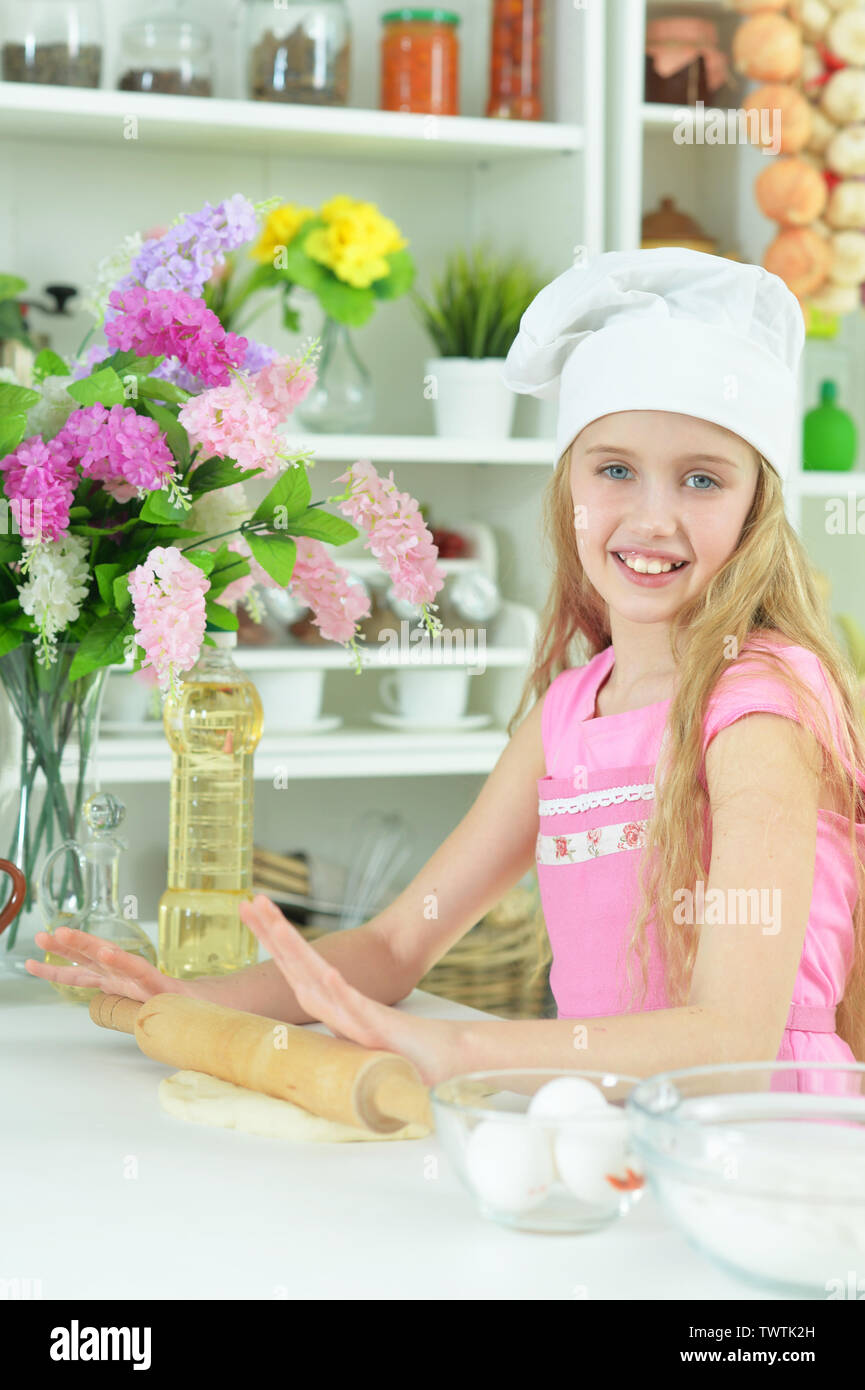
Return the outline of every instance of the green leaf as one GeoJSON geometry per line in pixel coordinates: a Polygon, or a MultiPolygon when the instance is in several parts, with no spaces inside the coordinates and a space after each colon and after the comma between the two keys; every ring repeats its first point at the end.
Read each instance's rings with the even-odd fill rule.
{"type": "Polygon", "coordinates": [[[0,339],[5,339],[19,341],[32,348],[31,342],[21,308],[15,300],[0,300],[0,339]]]}
{"type": "Polygon", "coordinates": [[[249,532],[246,537],[254,558],[281,587],[285,587],[289,582],[293,572],[296,554],[295,542],[288,536],[269,534],[261,535],[249,532]]]}
{"type": "Polygon", "coordinates": [[[206,599],[205,605],[206,619],[217,627],[227,630],[237,630],[239,625],[237,614],[228,608],[213,601],[206,599]]]}
{"type": "Polygon", "coordinates": [[[415,277],[415,264],[407,250],[403,249],[390,254],[385,257],[391,267],[388,275],[373,282],[370,287],[376,297],[382,299],[394,299],[404,294],[412,287],[415,277]]]}
{"type": "Polygon", "coordinates": [[[184,469],[188,464],[190,456],[190,447],[187,433],[177,419],[176,412],[166,406],[159,405],[145,398],[143,404],[147,411],[160,427],[165,435],[169,448],[184,469]]]}
{"type": "Polygon", "coordinates": [[[20,646],[24,639],[25,635],[23,631],[8,629],[0,629],[0,656],[4,655],[8,652],[20,646]]]}
{"type": "Polygon", "coordinates": [[[131,603],[131,595],[128,586],[128,579],[129,577],[128,572],[124,574],[119,575],[114,579],[112,589],[112,597],[115,608],[120,612],[125,612],[131,603]]]}
{"type": "Polygon", "coordinates": [[[174,403],[181,404],[190,399],[190,393],[172,382],[153,377],[145,377],[139,379],[137,383],[138,396],[174,403]]]}
{"type": "Polygon", "coordinates": [[[26,415],[16,413],[0,417],[0,457],[13,452],[24,438],[27,430],[27,420],[26,415]]]}
{"type": "Polygon", "coordinates": [[[169,524],[182,521],[187,514],[186,510],[178,505],[172,504],[169,500],[167,491],[161,489],[150,492],[147,497],[136,521],[143,520],[148,522],[169,524]]]}
{"type": "Polygon", "coordinates": [[[113,612],[101,617],[91,626],[81,642],[69,670],[69,679],[73,681],[92,671],[124,660],[124,643],[127,636],[135,634],[132,615],[113,612]]]}
{"type": "Polygon", "coordinates": [[[20,537],[7,535],[5,536],[0,536],[0,563],[5,564],[18,561],[21,557],[22,543],[20,537]]]}
{"type": "Polygon", "coordinates": [[[375,310],[376,298],[371,288],[357,288],[344,283],[335,276],[329,275],[317,291],[321,306],[324,311],[339,322],[349,326],[362,326],[371,318],[375,310]]]}
{"type": "Polygon", "coordinates": [[[94,571],[100,596],[105,602],[111,603],[114,597],[113,592],[113,582],[115,578],[121,571],[121,565],[117,563],[103,563],[96,566],[94,571]]]}
{"type": "Polygon", "coordinates": [[[40,383],[46,376],[69,376],[69,369],[63,358],[48,348],[40,350],[33,363],[33,374],[40,383]]]}
{"type": "Polygon", "coordinates": [[[132,375],[144,377],[149,376],[155,366],[164,360],[164,356],[139,356],[132,350],[118,350],[103,360],[99,365],[103,368],[111,368],[120,375],[132,375]]]}
{"type": "Polygon", "coordinates": [[[0,415],[16,415],[29,410],[39,402],[41,398],[40,392],[14,383],[0,382],[0,415]]]}
{"type": "Polygon", "coordinates": [[[211,457],[196,466],[187,476],[185,481],[194,499],[209,491],[217,490],[235,484],[262,473],[263,469],[254,469],[242,470],[237,468],[233,460],[221,457],[211,457]]]}
{"type": "Polygon", "coordinates": [[[19,294],[27,288],[28,282],[24,279],[16,275],[5,273],[0,273],[0,299],[9,299],[19,294]]]}
{"type": "Polygon", "coordinates": [[[215,598],[231,583],[240,578],[249,575],[250,569],[247,559],[234,551],[230,550],[224,541],[215,553],[215,563],[210,575],[211,584],[210,595],[215,598]]]}
{"type": "Polygon", "coordinates": [[[70,508],[69,515],[70,522],[79,522],[92,515],[88,507],[83,505],[78,505],[70,508]]]}
{"type": "Polygon", "coordinates": [[[203,550],[186,552],[186,558],[202,570],[205,575],[209,576],[214,566],[216,558],[214,552],[203,550]]]}
{"type": "MultiPolygon", "coordinates": [[[[284,519],[290,521],[300,517],[308,507],[311,491],[309,480],[305,468],[301,467],[288,468],[278,479],[274,486],[266,495],[259,505],[251,518],[253,522],[273,523],[277,507],[284,509],[284,519]]],[[[284,529],[280,523],[279,529],[284,529]]]]}
{"type": "Polygon", "coordinates": [[[82,407],[88,407],[99,402],[107,407],[117,404],[124,404],[126,399],[122,382],[114,369],[101,367],[88,377],[73,383],[65,389],[82,407]]]}
{"type": "Polygon", "coordinates": [[[358,531],[351,523],[341,517],[335,516],[319,508],[309,508],[301,516],[284,528],[285,532],[292,535],[303,535],[336,545],[341,545],[357,537],[358,531]]]}
{"type": "Polygon", "coordinates": [[[180,525],[164,525],[150,530],[147,535],[147,541],[148,549],[154,546],[173,542],[177,540],[184,540],[192,544],[207,533],[190,529],[180,525]]]}

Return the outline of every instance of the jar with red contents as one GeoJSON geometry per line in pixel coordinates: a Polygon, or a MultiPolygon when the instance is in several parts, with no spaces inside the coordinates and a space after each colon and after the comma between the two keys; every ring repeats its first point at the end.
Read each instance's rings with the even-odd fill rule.
{"type": "Polygon", "coordinates": [[[542,120],[541,81],[542,25],[543,0],[493,0],[491,38],[490,87],[486,116],[526,120],[542,120]]]}
{"type": "Polygon", "coordinates": [[[459,40],[457,29],[461,18],[453,12],[436,8],[402,8],[382,14],[383,30],[381,44],[381,109],[442,115],[459,115],[459,40]]]}

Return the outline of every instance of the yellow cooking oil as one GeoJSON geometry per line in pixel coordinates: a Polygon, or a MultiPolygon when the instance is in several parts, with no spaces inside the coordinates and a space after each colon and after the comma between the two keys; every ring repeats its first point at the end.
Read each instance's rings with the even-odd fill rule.
{"type": "Polygon", "coordinates": [[[231,973],[257,961],[258,939],[239,917],[239,902],[252,899],[253,819],[253,757],[262,732],[262,705],[255,685],[231,658],[237,633],[208,630],[216,645],[205,645],[197,663],[183,678],[177,696],[168,694],[163,712],[163,724],[173,757],[170,802],[168,884],[158,907],[158,966],[166,975],[184,979],[231,973]]]}

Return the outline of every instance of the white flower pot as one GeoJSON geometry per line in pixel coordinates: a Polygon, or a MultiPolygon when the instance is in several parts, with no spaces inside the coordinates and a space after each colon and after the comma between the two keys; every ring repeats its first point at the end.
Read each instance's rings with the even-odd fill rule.
{"type": "Polygon", "coordinates": [[[505,358],[436,357],[425,362],[425,389],[433,404],[436,435],[491,439],[509,438],[512,427],[516,396],[500,379],[505,358]]]}

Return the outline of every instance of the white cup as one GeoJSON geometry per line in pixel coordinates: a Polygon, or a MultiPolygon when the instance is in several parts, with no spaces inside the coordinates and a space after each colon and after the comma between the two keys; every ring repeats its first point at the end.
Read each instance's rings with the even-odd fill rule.
{"type": "Polygon", "coordinates": [[[469,672],[465,667],[446,670],[400,670],[383,677],[380,684],[381,699],[388,711],[404,718],[420,720],[425,719],[431,723],[446,724],[458,721],[464,713],[468,696],[469,672]]]}
{"type": "Polygon", "coordinates": [[[319,718],[322,704],[324,677],[324,668],[306,670],[250,671],[250,677],[258,690],[262,705],[265,731],[305,726],[312,724],[319,718]]]}

